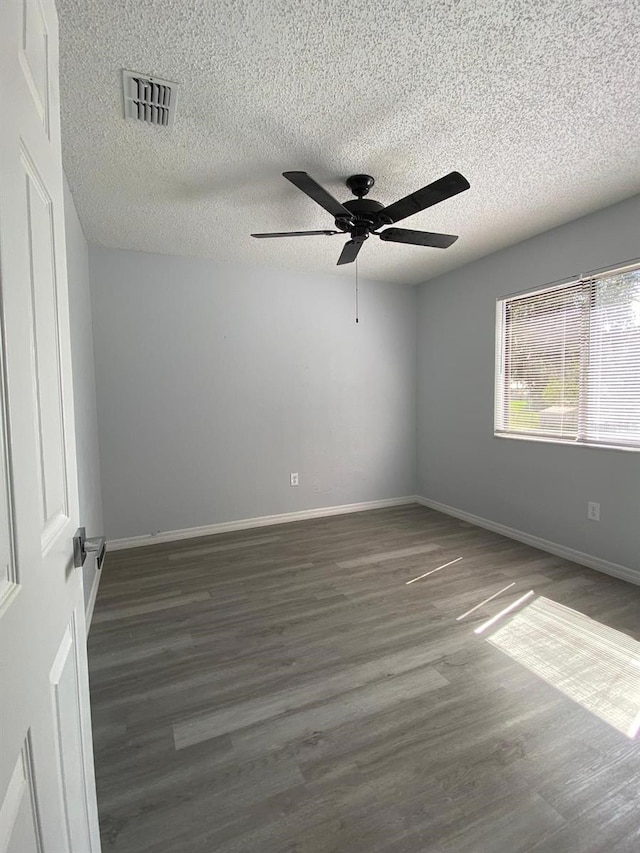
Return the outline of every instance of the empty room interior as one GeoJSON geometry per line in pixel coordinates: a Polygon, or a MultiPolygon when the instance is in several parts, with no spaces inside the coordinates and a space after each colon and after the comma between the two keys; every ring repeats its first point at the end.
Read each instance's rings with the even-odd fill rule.
{"type": "Polygon", "coordinates": [[[0,851],[9,853],[591,853],[638,853],[640,842],[640,88],[637,0],[602,6],[588,0],[399,2],[140,0],[2,0],[2,142],[2,525],[0,639],[8,659],[2,708],[7,733],[0,757],[0,851]]]}

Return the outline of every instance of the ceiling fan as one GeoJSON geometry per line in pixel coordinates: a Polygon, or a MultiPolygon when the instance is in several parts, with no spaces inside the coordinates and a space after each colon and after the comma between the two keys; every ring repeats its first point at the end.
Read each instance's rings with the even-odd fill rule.
{"type": "Polygon", "coordinates": [[[447,199],[470,188],[469,182],[458,172],[454,171],[417,191],[385,207],[379,202],[365,198],[374,184],[374,178],[365,174],[352,175],[345,182],[355,198],[340,203],[307,173],[300,171],[287,171],[282,175],[333,216],[336,230],[318,230],[251,234],[257,238],[347,234],[351,236],[344,247],[336,264],[340,265],[354,262],[364,242],[372,233],[384,241],[439,248],[448,248],[457,240],[458,236],[398,228],[386,227],[447,199]]]}

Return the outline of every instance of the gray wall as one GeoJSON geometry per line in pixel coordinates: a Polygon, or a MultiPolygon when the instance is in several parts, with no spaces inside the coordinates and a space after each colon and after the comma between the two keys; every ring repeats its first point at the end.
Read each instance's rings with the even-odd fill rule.
{"type": "MultiPolygon", "coordinates": [[[[72,196],[65,179],[64,186],[65,220],[70,311],[70,324],[77,454],[80,523],[86,527],[88,536],[102,535],[104,531],[99,462],[92,320],[88,262],[88,247],[76,211],[72,196]]],[[[96,577],[96,572],[93,563],[88,563],[84,570],[84,584],[85,606],[88,602],[96,577]]]]}
{"type": "Polygon", "coordinates": [[[418,494],[449,506],[586,553],[640,571],[640,453],[529,442],[493,437],[495,300],[504,295],[640,256],[640,196],[625,201],[475,262],[419,287],[418,330],[418,494]],[[587,500],[601,503],[601,521],[597,523],[586,520],[587,500]]]}
{"type": "Polygon", "coordinates": [[[360,324],[355,326],[353,282],[330,275],[309,276],[205,261],[91,247],[90,256],[105,526],[108,538],[120,538],[306,509],[415,494],[415,439],[416,289],[370,282],[360,284],[360,324]],[[300,487],[289,487],[289,472],[299,472],[300,487]]]}

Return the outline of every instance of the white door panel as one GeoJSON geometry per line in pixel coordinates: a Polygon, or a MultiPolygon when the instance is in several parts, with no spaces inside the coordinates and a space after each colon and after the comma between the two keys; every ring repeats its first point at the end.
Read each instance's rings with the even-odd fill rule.
{"type": "Polygon", "coordinates": [[[35,425],[37,448],[41,520],[40,531],[42,551],[45,552],[60,530],[69,520],[69,498],[66,474],[68,465],[64,440],[64,414],[60,364],[60,345],[57,313],[56,250],[53,242],[54,226],[54,208],[43,181],[36,171],[36,167],[23,151],[22,161],[26,196],[27,228],[29,236],[29,262],[31,278],[31,311],[33,322],[32,333],[35,425]]]}
{"type": "Polygon", "coordinates": [[[10,778],[4,800],[0,810],[0,853],[41,853],[43,847],[41,829],[36,808],[34,778],[30,742],[25,740],[10,778]]]}
{"type": "Polygon", "coordinates": [[[6,598],[15,587],[16,576],[15,557],[15,548],[13,530],[13,516],[12,499],[9,476],[9,463],[7,433],[7,412],[5,386],[5,361],[3,347],[4,339],[0,343],[0,611],[6,598]]]}
{"type": "Polygon", "coordinates": [[[50,675],[52,705],[55,710],[57,758],[62,787],[66,830],[72,851],[92,850],[89,829],[93,815],[89,814],[89,803],[84,793],[88,784],[92,784],[93,780],[86,780],[87,766],[93,767],[91,754],[88,762],[85,753],[85,741],[83,737],[83,711],[79,699],[81,691],[80,681],[85,662],[79,659],[78,652],[82,645],[77,636],[80,632],[74,615],[72,622],[66,630],[50,675]]]}
{"type": "Polygon", "coordinates": [[[49,135],[49,125],[48,118],[50,113],[49,86],[49,71],[48,52],[49,34],[45,14],[40,0],[22,0],[20,13],[22,37],[18,55],[25,79],[32,95],[35,109],[41,121],[46,134],[49,135]]]}
{"type": "Polygon", "coordinates": [[[91,738],[81,572],[73,566],[72,537],[78,525],[78,515],[59,119],[57,24],[54,0],[0,0],[0,90],[2,109],[0,128],[0,270],[1,278],[0,423],[0,648],[2,656],[0,771],[0,851],[99,853],[91,738]]]}

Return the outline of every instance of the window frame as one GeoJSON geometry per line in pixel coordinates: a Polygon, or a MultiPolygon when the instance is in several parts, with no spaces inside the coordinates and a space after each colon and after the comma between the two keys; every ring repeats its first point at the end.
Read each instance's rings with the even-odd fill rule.
{"type": "MultiPolygon", "coordinates": [[[[588,440],[580,435],[580,423],[584,420],[583,401],[579,402],[578,417],[578,431],[576,437],[564,437],[544,434],[510,431],[499,427],[505,423],[505,408],[508,396],[506,385],[508,379],[506,367],[508,342],[506,332],[507,304],[510,300],[541,295],[545,293],[577,285],[589,285],[594,289],[597,280],[640,269],[640,257],[617,265],[574,276],[544,285],[501,296],[496,299],[495,328],[494,408],[493,434],[495,438],[561,445],[573,447],[606,449],[627,452],[640,452],[640,444],[608,443],[604,441],[588,440]]],[[[588,349],[581,353],[581,375],[588,358],[588,349]]]]}

